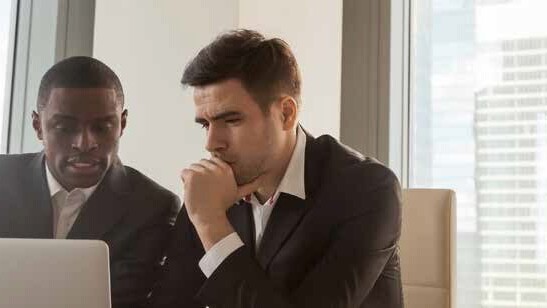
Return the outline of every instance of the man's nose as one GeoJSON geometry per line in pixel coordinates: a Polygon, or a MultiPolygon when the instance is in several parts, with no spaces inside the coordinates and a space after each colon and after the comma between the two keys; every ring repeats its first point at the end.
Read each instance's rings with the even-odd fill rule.
{"type": "Polygon", "coordinates": [[[225,149],[226,147],[226,143],[222,134],[221,130],[217,129],[214,125],[210,125],[207,131],[207,138],[205,146],[205,148],[208,152],[212,153],[216,153],[221,151],[225,149]]]}
{"type": "Polygon", "coordinates": [[[80,151],[81,152],[87,152],[92,151],[98,148],[98,144],[96,139],[93,133],[88,130],[83,130],[78,134],[76,135],[72,145],[72,148],[80,151]]]}

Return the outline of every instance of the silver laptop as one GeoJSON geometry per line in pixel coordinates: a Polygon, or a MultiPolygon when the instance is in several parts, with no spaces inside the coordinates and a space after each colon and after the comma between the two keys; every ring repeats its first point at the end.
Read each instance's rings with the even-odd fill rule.
{"type": "Polygon", "coordinates": [[[57,240],[35,239],[0,239],[0,307],[19,308],[110,308],[109,254],[107,245],[103,241],[87,240],[57,240]]]}

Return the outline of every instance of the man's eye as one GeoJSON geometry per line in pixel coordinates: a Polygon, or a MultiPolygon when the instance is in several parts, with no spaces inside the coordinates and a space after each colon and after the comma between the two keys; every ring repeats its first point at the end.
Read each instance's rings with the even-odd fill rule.
{"type": "Polygon", "coordinates": [[[209,123],[201,123],[201,127],[204,129],[208,129],[209,127],[209,123]]]}
{"type": "Polygon", "coordinates": [[[105,124],[100,124],[93,126],[93,130],[98,133],[104,133],[108,132],[112,129],[113,125],[109,123],[103,123],[105,124]]]}
{"type": "Polygon", "coordinates": [[[70,125],[59,124],[54,126],[54,129],[63,133],[71,133],[76,131],[76,129],[75,127],[70,125]]]}
{"type": "Polygon", "coordinates": [[[225,123],[230,124],[236,124],[240,122],[242,120],[238,118],[233,118],[235,119],[227,119],[226,118],[225,123]]]}

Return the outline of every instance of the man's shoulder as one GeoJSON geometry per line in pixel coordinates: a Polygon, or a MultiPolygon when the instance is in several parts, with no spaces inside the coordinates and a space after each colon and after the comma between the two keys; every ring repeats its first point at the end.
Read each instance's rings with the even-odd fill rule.
{"type": "Polygon", "coordinates": [[[21,162],[22,163],[26,162],[30,162],[42,153],[37,152],[39,153],[33,153],[13,154],[0,154],[0,164],[13,163],[21,162]]]}
{"type": "Polygon", "coordinates": [[[323,156],[322,161],[319,165],[322,170],[322,186],[324,189],[332,192],[339,196],[343,195],[357,198],[360,196],[367,196],[369,193],[380,190],[387,190],[400,191],[400,185],[397,177],[392,170],[373,157],[366,157],[348,146],[343,144],[331,136],[325,135],[315,139],[315,151],[322,151],[316,155],[323,156]]]}
{"type": "Polygon", "coordinates": [[[26,153],[24,154],[0,154],[0,174],[4,175],[7,172],[15,172],[20,174],[24,171],[21,168],[25,166],[29,166],[35,158],[36,159],[41,153],[26,153]]]}
{"type": "Polygon", "coordinates": [[[319,166],[323,169],[322,175],[321,188],[318,192],[318,199],[322,200],[324,210],[331,210],[334,204],[337,208],[336,215],[342,218],[353,217],[371,211],[376,211],[380,208],[384,211],[400,212],[400,196],[401,192],[399,181],[394,172],[375,158],[364,156],[333,138],[329,136],[321,136],[315,140],[323,145],[314,149],[325,151],[323,160],[319,166]]]}
{"type": "Polygon", "coordinates": [[[141,197],[149,199],[155,199],[170,200],[177,203],[179,199],[176,194],[175,194],[152,179],[138,170],[130,166],[124,165],[123,167],[127,179],[130,183],[131,189],[131,193],[139,198],[141,197]]]}
{"type": "Polygon", "coordinates": [[[372,181],[376,181],[380,179],[385,178],[394,180],[396,177],[392,170],[387,167],[375,158],[371,157],[367,157],[329,135],[322,135],[314,140],[313,150],[318,152],[318,155],[324,155],[322,167],[329,169],[331,175],[354,177],[361,179],[368,179],[372,181]]]}
{"type": "Polygon", "coordinates": [[[140,171],[135,168],[130,166],[124,165],[123,167],[128,180],[130,181],[132,185],[135,190],[134,193],[144,192],[148,193],[152,192],[164,195],[175,195],[173,193],[140,171]]]}
{"type": "Polygon", "coordinates": [[[32,167],[40,156],[40,153],[29,153],[25,154],[4,154],[0,155],[0,179],[0,194],[4,194],[4,198],[7,194],[13,197],[14,193],[24,190],[28,185],[30,177],[35,176],[35,174],[32,167]]]}

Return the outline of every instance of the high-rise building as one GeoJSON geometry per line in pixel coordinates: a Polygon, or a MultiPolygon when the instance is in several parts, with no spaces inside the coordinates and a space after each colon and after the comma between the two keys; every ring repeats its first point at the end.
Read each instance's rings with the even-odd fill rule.
{"type": "Polygon", "coordinates": [[[457,195],[457,286],[458,308],[479,308],[481,299],[480,282],[481,265],[480,260],[479,239],[477,229],[477,211],[475,185],[475,150],[473,125],[476,79],[474,67],[476,51],[475,22],[475,2],[471,0],[431,0],[413,2],[413,60],[411,73],[412,107],[411,159],[413,164],[411,170],[411,186],[416,187],[430,187],[449,188],[455,190],[457,195]]]}
{"type": "Polygon", "coordinates": [[[491,72],[483,71],[491,78],[486,78],[484,86],[476,93],[475,114],[476,180],[482,272],[481,276],[482,308],[505,307],[547,307],[546,209],[547,191],[547,36],[482,42],[480,46],[480,58],[484,68],[490,67],[491,72]]]}

